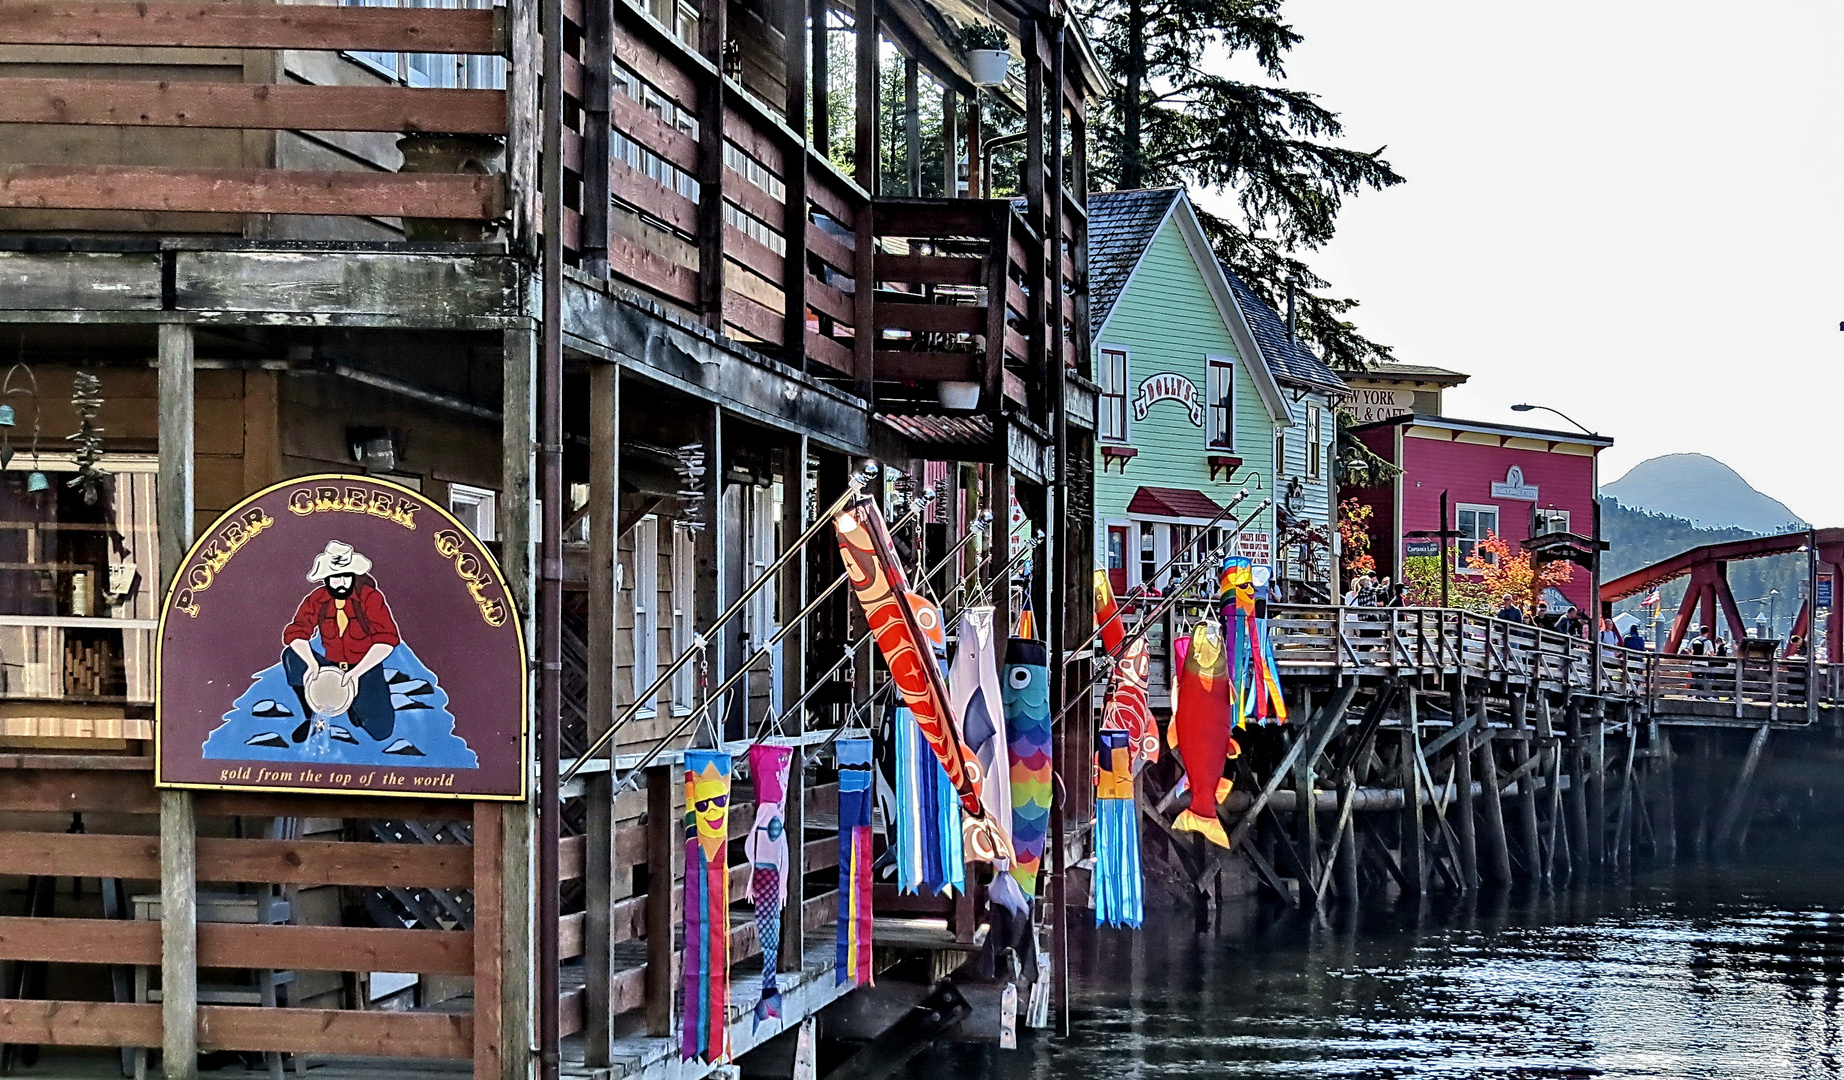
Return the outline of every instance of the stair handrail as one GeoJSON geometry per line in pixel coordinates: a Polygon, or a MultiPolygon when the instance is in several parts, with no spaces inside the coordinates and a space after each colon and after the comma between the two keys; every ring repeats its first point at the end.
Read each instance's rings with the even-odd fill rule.
{"type": "MultiPolygon", "coordinates": [[[[748,601],[778,575],[782,567],[803,549],[850,501],[858,496],[862,487],[879,467],[873,463],[851,477],[844,492],[745,589],[696,639],[701,642],[743,610],[748,601]]],[[[566,783],[575,777],[588,762],[611,744],[614,736],[644,708],[654,701],[655,697],[685,665],[702,652],[701,646],[696,645],[673,660],[644,691],[638,694],[607,729],[597,736],[560,776],[559,783],[566,783]]]]}

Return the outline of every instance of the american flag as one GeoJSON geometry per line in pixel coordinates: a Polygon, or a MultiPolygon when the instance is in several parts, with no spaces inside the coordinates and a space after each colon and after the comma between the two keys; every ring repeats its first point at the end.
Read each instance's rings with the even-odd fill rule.
{"type": "Polygon", "coordinates": [[[1640,606],[1645,607],[1653,607],[1661,604],[1661,597],[1658,589],[1654,589],[1643,598],[1640,602],[1640,606]]]}

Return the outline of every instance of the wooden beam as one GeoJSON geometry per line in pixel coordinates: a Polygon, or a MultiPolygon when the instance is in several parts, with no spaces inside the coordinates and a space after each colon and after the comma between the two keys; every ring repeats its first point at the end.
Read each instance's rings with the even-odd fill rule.
{"type": "MultiPolygon", "coordinates": [[[[501,962],[498,967],[500,995],[499,1074],[476,1073],[478,1080],[528,1080],[534,1043],[532,958],[534,925],[532,803],[528,801],[504,805],[502,854],[499,871],[501,962]]],[[[501,485],[503,491],[530,493],[535,487],[538,333],[528,324],[502,333],[502,362],[501,485]]],[[[507,579],[507,591],[523,617],[528,650],[536,631],[533,499],[515,496],[500,501],[501,565],[507,579]]],[[[515,23],[524,19],[527,0],[513,0],[515,23]]],[[[476,1059],[494,1048],[487,1046],[488,1035],[475,1043],[476,1059]]],[[[524,763],[529,778],[533,762],[524,763]]],[[[535,695],[528,679],[527,695],[535,695]]]]}
{"type": "Polygon", "coordinates": [[[238,129],[415,132],[504,135],[507,129],[506,92],[488,89],[433,89],[396,86],[335,86],[34,78],[0,79],[0,123],[139,126],[238,129]]]}
{"type": "Polygon", "coordinates": [[[647,923],[646,1016],[648,1034],[665,1037],[674,1034],[673,1002],[678,954],[674,947],[674,932],[682,903],[673,884],[683,859],[683,840],[675,805],[674,770],[669,766],[650,766],[646,772],[648,846],[649,850],[647,923]]]}
{"type": "Polygon", "coordinates": [[[854,161],[854,180],[873,197],[880,195],[879,166],[881,157],[880,110],[881,75],[878,24],[878,0],[853,0],[856,67],[856,93],[854,161]]]}
{"type": "MultiPolygon", "coordinates": [[[[700,81],[698,94],[699,142],[697,177],[700,184],[697,239],[699,253],[697,306],[705,324],[715,330],[723,330],[723,297],[725,286],[725,229],[723,213],[726,185],[725,152],[725,80],[707,76],[700,81]]],[[[707,62],[721,70],[727,37],[727,0],[699,0],[699,51],[707,62]]]]}
{"type": "MultiPolygon", "coordinates": [[[[167,1080],[196,1080],[198,1041],[196,878],[196,826],[191,792],[169,789],[159,793],[160,836],[158,865],[161,901],[163,1002],[161,1008],[164,1058],[167,1080]]],[[[158,331],[157,403],[159,407],[156,528],[160,549],[159,567],[162,589],[177,576],[191,545],[194,525],[195,345],[191,326],[167,322],[158,331]]]]}
{"type": "MultiPolygon", "coordinates": [[[[790,765],[786,791],[784,831],[791,839],[788,865],[784,871],[786,898],[782,916],[778,968],[784,972],[802,971],[804,962],[804,915],[807,896],[805,877],[810,868],[808,845],[804,843],[808,786],[805,779],[804,750],[797,747],[790,765]]],[[[798,536],[808,527],[809,496],[816,496],[809,481],[808,466],[809,447],[806,436],[796,434],[788,440],[784,484],[782,536],[798,536]]],[[[806,686],[810,623],[802,623],[782,650],[782,684],[797,692],[806,686]]],[[[779,577],[781,611],[789,612],[803,611],[808,601],[808,572],[811,559],[796,559],[779,577]]],[[[780,718],[783,731],[797,738],[806,732],[806,709],[802,708],[780,718]]],[[[778,715],[787,701],[774,703],[778,715]]]]}
{"type": "MultiPolygon", "coordinates": [[[[587,735],[592,741],[606,733],[617,708],[616,614],[619,595],[617,539],[620,492],[621,369],[613,363],[592,364],[589,383],[589,580],[588,584],[587,735]]],[[[588,775],[585,789],[586,834],[589,841],[585,880],[587,921],[584,930],[585,980],[585,1055],[589,1067],[608,1066],[615,1032],[610,993],[615,966],[612,929],[616,835],[612,773],[604,771],[588,775]]]]}
{"type": "Polygon", "coordinates": [[[251,2],[123,2],[119,0],[15,0],[0,6],[0,45],[117,46],[486,54],[502,52],[505,39],[494,10],[282,5],[251,2]]]}
{"type": "Polygon", "coordinates": [[[71,209],[435,218],[490,220],[500,217],[504,207],[504,180],[499,176],[340,172],[283,171],[259,169],[188,169],[151,166],[0,165],[0,208],[71,209]]]}
{"type": "MultiPolygon", "coordinates": [[[[160,1048],[162,1044],[161,1005],[47,1000],[0,1000],[0,1041],[9,1044],[160,1048]]],[[[169,1061],[165,1076],[172,1077],[185,1074],[183,1065],[169,1061]]],[[[190,1074],[196,1076],[196,1066],[190,1074]]]]}
{"type": "Polygon", "coordinates": [[[472,943],[474,1016],[473,1071],[476,1080],[499,1080],[504,1070],[502,1002],[505,958],[503,885],[505,832],[505,811],[496,803],[475,802],[473,835],[475,920],[472,943]]]}
{"type": "Polygon", "coordinates": [[[370,1056],[374,1057],[467,1058],[472,1054],[474,1017],[468,1014],[369,1012],[350,1010],[208,1005],[199,1009],[199,1040],[202,1046],[215,1049],[305,1054],[370,1056]]]}

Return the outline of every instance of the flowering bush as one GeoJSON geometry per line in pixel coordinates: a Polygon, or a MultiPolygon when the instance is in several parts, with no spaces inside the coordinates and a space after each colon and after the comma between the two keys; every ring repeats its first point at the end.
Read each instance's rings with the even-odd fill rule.
{"type": "Polygon", "coordinates": [[[1355,498],[1347,498],[1339,503],[1338,528],[1341,540],[1341,564],[1345,581],[1349,581],[1357,576],[1374,574],[1376,570],[1375,558],[1370,554],[1371,542],[1370,529],[1375,507],[1361,503],[1355,498]]]}

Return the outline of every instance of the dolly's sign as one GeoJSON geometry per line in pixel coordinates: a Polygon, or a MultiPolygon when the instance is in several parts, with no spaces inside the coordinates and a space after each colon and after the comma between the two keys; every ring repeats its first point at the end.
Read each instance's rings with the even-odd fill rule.
{"type": "Polygon", "coordinates": [[[449,514],[410,489],[364,477],[322,474],[289,481],[251,496],[219,518],[189,553],[165,600],[159,632],[156,767],[160,786],[492,799],[524,798],[527,668],[521,629],[503,577],[488,551],[449,514]]]}

